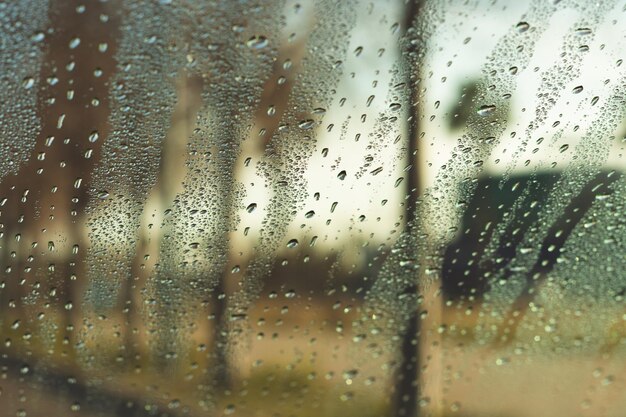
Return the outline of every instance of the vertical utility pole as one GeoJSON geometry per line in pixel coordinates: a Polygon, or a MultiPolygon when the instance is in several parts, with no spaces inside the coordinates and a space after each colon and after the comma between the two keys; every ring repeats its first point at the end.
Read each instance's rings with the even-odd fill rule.
{"type": "MultiPolygon", "coordinates": [[[[418,199],[422,192],[420,181],[420,150],[418,144],[418,139],[420,128],[418,113],[419,97],[418,90],[419,70],[419,43],[413,40],[401,52],[406,67],[406,86],[409,97],[409,108],[407,132],[408,149],[408,162],[411,166],[408,176],[405,205],[406,209],[406,214],[405,233],[415,233],[418,225],[417,213],[418,199]]],[[[420,348],[418,341],[418,336],[420,332],[419,309],[419,303],[415,302],[407,326],[402,338],[400,365],[397,371],[393,404],[393,416],[417,417],[418,413],[419,386],[420,348]]],[[[404,28],[407,32],[416,21],[422,7],[424,0],[410,0],[405,9],[404,22],[404,28]]],[[[419,290],[418,278],[413,283],[406,293],[418,294],[419,290]]],[[[423,261],[421,254],[416,254],[417,260],[423,261]]]]}

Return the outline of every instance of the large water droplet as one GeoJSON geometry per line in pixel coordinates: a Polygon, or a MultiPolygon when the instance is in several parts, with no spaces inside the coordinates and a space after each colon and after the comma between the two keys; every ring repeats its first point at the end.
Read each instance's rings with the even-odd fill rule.
{"type": "Polygon", "coordinates": [[[310,119],[309,119],[299,122],[298,126],[302,129],[311,129],[314,125],[314,121],[310,119]]]}
{"type": "Polygon", "coordinates": [[[526,32],[529,28],[530,26],[527,22],[523,21],[520,21],[516,26],[518,33],[522,33],[526,32]]]}

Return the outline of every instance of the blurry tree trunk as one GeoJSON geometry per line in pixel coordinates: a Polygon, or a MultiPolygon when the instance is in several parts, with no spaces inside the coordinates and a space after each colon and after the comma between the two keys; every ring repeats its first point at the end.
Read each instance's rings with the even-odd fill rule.
{"type": "MultiPolygon", "coordinates": [[[[218,227],[222,228],[210,241],[208,250],[214,252],[206,256],[210,259],[220,259],[215,263],[216,271],[216,280],[212,285],[210,306],[213,319],[213,326],[208,330],[213,332],[212,361],[212,372],[208,372],[215,389],[228,389],[232,386],[233,378],[229,364],[229,318],[227,314],[228,303],[227,296],[231,291],[227,286],[227,280],[230,274],[230,233],[234,219],[235,203],[235,174],[237,157],[239,153],[239,141],[242,134],[240,130],[242,126],[233,125],[236,119],[229,112],[236,112],[230,105],[224,108],[212,108],[218,118],[226,122],[221,127],[221,132],[217,134],[216,161],[215,189],[211,190],[214,199],[215,211],[213,215],[217,220],[218,227]]],[[[237,97],[231,97],[231,104],[237,104],[237,97]]]]}
{"type": "MultiPolygon", "coordinates": [[[[187,175],[187,144],[194,127],[197,113],[201,105],[200,94],[202,87],[200,78],[183,74],[177,87],[178,99],[172,115],[172,122],[163,142],[158,176],[155,188],[148,199],[153,199],[159,215],[171,208],[179,195],[184,192],[184,182],[187,175]]],[[[182,243],[177,229],[180,225],[176,222],[165,218],[160,234],[158,257],[159,269],[155,278],[155,299],[159,302],[157,316],[159,323],[159,329],[156,335],[156,350],[158,357],[156,363],[163,369],[171,369],[173,357],[169,357],[170,353],[179,354],[181,350],[177,340],[180,336],[178,326],[181,326],[184,306],[180,286],[185,285],[180,265],[179,253],[182,243]]],[[[144,255],[140,250],[146,247],[140,243],[137,250],[134,268],[144,255]]]]}
{"type": "MultiPolygon", "coordinates": [[[[254,114],[253,125],[252,129],[249,133],[255,140],[249,143],[243,151],[258,154],[262,154],[277,131],[286,111],[304,52],[305,43],[303,35],[300,41],[288,42],[281,46],[278,52],[278,57],[273,63],[270,74],[263,86],[262,92],[254,114]],[[288,60],[291,64],[290,70],[286,71],[283,64],[288,60]],[[268,113],[269,108],[274,110],[268,113]]],[[[215,325],[214,336],[213,360],[215,367],[213,378],[217,387],[230,388],[233,381],[228,368],[229,340],[231,336],[229,330],[233,331],[227,311],[231,311],[236,315],[245,314],[245,308],[232,297],[233,293],[242,289],[247,290],[245,282],[239,283],[239,288],[235,289],[235,285],[227,285],[227,278],[231,274],[230,267],[233,263],[229,261],[225,265],[222,278],[217,282],[212,295],[213,303],[212,314],[215,325]],[[227,298],[232,299],[228,303],[227,298]]],[[[220,159],[218,165],[221,173],[220,178],[222,185],[218,186],[220,198],[225,202],[224,206],[234,210],[233,187],[236,176],[234,160],[239,156],[233,152],[234,146],[224,143],[219,151],[220,159]]],[[[227,137],[236,137],[237,133],[234,128],[231,132],[227,132],[227,137]]],[[[223,212],[221,216],[232,216],[227,212],[223,212]]],[[[231,253],[226,246],[225,253],[231,253]]],[[[222,115],[227,120],[229,115],[222,115]]]]}
{"type": "MultiPolygon", "coordinates": [[[[117,18],[102,23],[100,16],[108,12],[108,4],[96,3],[84,12],[80,18],[64,19],[59,16],[77,15],[76,6],[70,2],[57,0],[50,2],[48,13],[50,22],[56,22],[55,30],[45,35],[45,51],[39,77],[37,111],[42,124],[32,153],[16,174],[5,175],[0,183],[1,197],[9,199],[1,212],[9,244],[3,244],[3,249],[15,250],[16,258],[7,281],[16,285],[17,292],[8,296],[17,307],[21,306],[21,292],[32,285],[40,288],[42,304],[47,299],[58,308],[60,330],[58,334],[63,353],[73,355],[73,346],[78,339],[79,327],[82,323],[80,308],[85,272],[82,214],[87,202],[91,176],[91,169],[98,158],[102,140],[86,140],[95,132],[100,138],[106,135],[108,112],[108,81],[114,69],[111,49],[114,48],[117,18]],[[98,50],[97,45],[105,42],[109,47],[107,54],[98,50]],[[74,48],[68,47],[69,40],[77,38],[82,42],[74,48]],[[101,75],[93,76],[96,69],[101,70],[101,75]],[[92,104],[97,97],[99,105],[92,104]],[[16,235],[24,237],[17,240],[16,235]]],[[[6,257],[3,261],[7,267],[10,257],[6,257]]]]}

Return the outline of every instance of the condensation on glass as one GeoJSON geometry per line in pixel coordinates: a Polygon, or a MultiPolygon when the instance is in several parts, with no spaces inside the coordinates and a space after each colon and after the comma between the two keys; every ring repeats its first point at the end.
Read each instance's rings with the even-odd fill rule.
{"type": "Polygon", "coordinates": [[[626,408],[626,256],[626,179],[623,174],[626,137],[626,6],[622,0],[280,0],[274,1],[144,0],[0,0],[0,417],[77,416],[92,417],[195,416],[503,416],[618,416],[626,408]]]}

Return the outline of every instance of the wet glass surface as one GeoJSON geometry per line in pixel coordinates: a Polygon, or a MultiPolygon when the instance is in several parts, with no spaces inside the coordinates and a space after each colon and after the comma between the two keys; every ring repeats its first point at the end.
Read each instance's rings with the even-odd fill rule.
{"type": "Polygon", "coordinates": [[[554,0],[278,0],[274,1],[144,0],[0,0],[0,417],[281,416],[453,416],[623,416],[626,354],[626,179],[623,174],[626,142],[626,7],[622,1],[554,0]]]}

